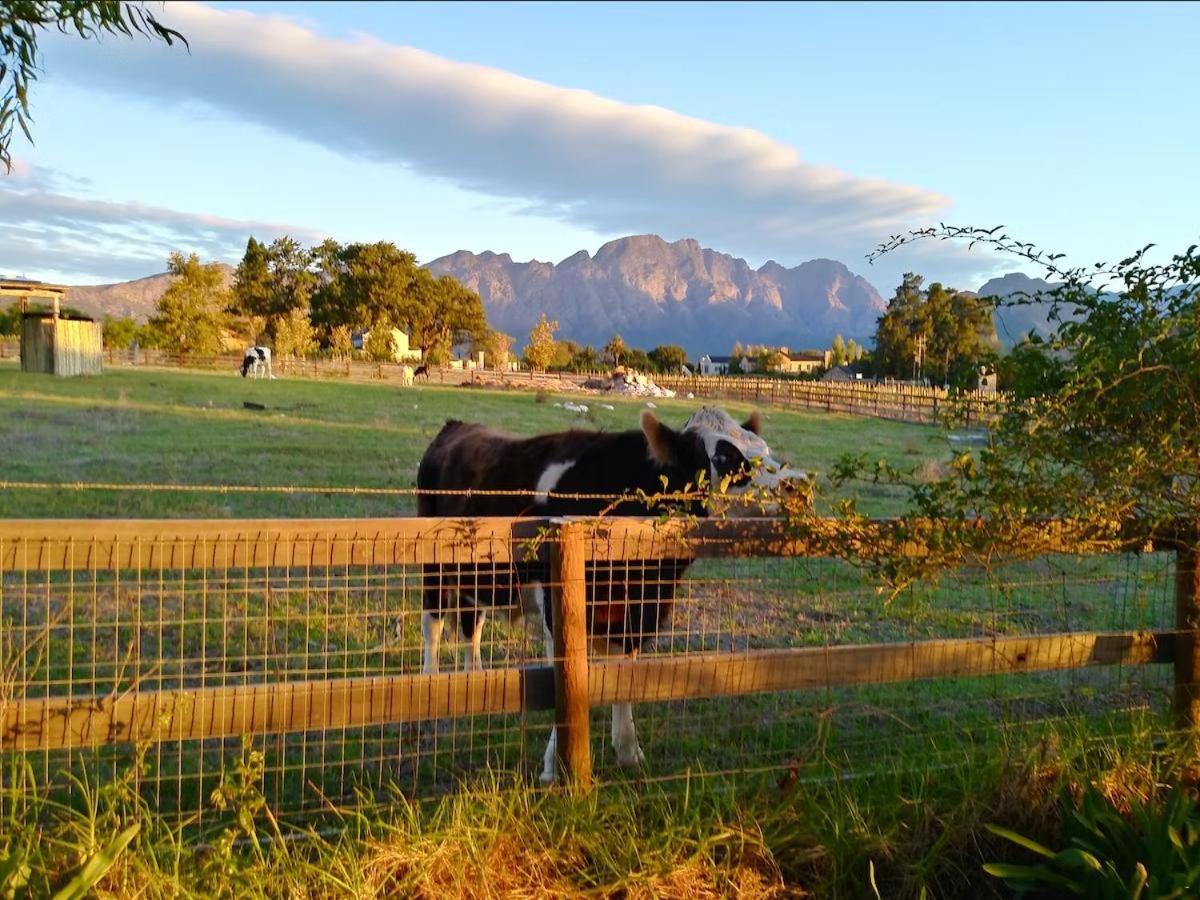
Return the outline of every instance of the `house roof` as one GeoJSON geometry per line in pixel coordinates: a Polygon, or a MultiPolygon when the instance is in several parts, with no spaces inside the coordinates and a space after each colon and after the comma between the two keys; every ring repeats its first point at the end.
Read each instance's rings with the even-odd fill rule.
{"type": "Polygon", "coordinates": [[[728,363],[732,361],[732,356],[710,356],[706,355],[706,357],[710,362],[715,363],[728,363]]]}

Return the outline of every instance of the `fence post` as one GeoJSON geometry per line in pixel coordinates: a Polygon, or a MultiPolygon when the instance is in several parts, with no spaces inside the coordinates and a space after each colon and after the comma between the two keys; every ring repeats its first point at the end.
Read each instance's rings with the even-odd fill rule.
{"type": "Polygon", "coordinates": [[[556,542],[551,544],[552,630],[555,650],[554,669],[557,745],[559,760],[567,781],[573,788],[583,791],[590,788],[592,777],[589,725],[589,702],[588,641],[586,619],[585,557],[586,549],[582,525],[565,521],[559,525],[556,542]]]}
{"type": "Polygon", "coordinates": [[[1174,708],[1177,727],[1195,734],[1200,724],[1200,567],[1198,563],[1200,552],[1194,525],[1176,550],[1176,641],[1174,659],[1174,708]]]}

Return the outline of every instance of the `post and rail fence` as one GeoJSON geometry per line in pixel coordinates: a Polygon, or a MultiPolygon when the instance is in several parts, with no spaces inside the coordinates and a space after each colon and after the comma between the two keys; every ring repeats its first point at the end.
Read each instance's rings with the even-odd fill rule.
{"type": "MultiPolygon", "coordinates": [[[[828,607],[796,606],[815,572],[825,580],[849,577],[830,568],[778,570],[785,561],[810,561],[815,549],[786,533],[777,520],[524,519],[416,520],[20,520],[0,522],[0,805],[12,804],[22,785],[8,762],[21,757],[49,784],[82,755],[116,764],[136,748],[152,757],[156,797],[167,791],[181,811],[200,805],[233,750],[229,742],[247,735],[273,749],[280,808],[310,788],[322,797],[358,795],[366,772],[419,786],[434,752],[477,749],[470,766],[509,766],[531,754],[522,743],[533,714],[553,711],[561,769],[569,783],[585,789],[594,778],[591,709],[623,702],[673,709],[718,698],[746,698],[947,680],[1173,665],[1173,709],[1180,728],[1200,726],[1200,585],[1194,536],[1165,548],[1175,558],[1173,622],[1145,604],[1171,576],[1135,575],[1132,588],[1111,588],[1106,569],[1088,577],[1078,596],[1046,578],[1057,611],[1034,618],[1037,625],[1066,621],[1059,631],[1029,630],[1031,602],[996,601],[962,637],[931,636],[921,615],[884,640],[842,643],[848,627],[872,638],[884,610],[852,612],[837,584],[828,607]],[[500,568],[534,557],[549,564],[555,655],[550,664],[496,644],[489,668],[433,674],[421,671],[415,636],[422,571],[500,568]],[[700,582],[680,594],[679,622],[656,637],[663,648],[634,658],[589,655],[588,622],[601,614],[587,587],[589,565],[622,563],[634,574],[643,563],[669,558],[705,563],[700,582]],[[1092,596],[1106,591],[1143,615],[1135,629],[1092,596]],[[832,621],[839,630],[824,645],[810,646],[802,638],[832,621]],[[734,625],[733,601],[754,607],[755,623],[734,625]],[[761,646],[767,627],[778,628],[783,646],[761,646]],[[759,561],[753,584],[735,567],[759,561]],[[187,799],[183,783],[191,777],[204,788],[187,799]],[[1085,599],[1100,625],[1080,617],[1085,599]],[[520,731],[496,722],[516,716],[520,731]],[[334,787],[321,779],[336,770],[334,787]]],[[[754,706],[756,727],[771,728],[778,710],[754,706]]],[[[1071,546],[1047,546],[1047,553],[1072,553],[1071,546]]],[[[1010,702],[993,691],[987,704],[1010,702]]]]}
{"type": "MultiPolygon", "coordinates": [[[[675,391],[678,396],[772,405],[787,409],[802,409],[920,423],[933,423],[952,410],[962,417],[967,426],[985,426],[995,415],[1002,395],[984,392],[953,393],[939,388],[872,382],[832,382],[753,376],[655,375],[651,377],[659,386],[675,391]]],[[[563,372],[499,371],[484,369],[434,367],[430,372],[429,384],[460,386],[483,380],[515,388],[584,389],[584,384],[599,375],[563,372]]],[[[289,377],[394,383],[401,382],[404,364],[328,358],[293,359],[279,358],[274,362],[278,373],[289,377]]],[[[215,357],[183,357],[154,349],[120,350],[105,349],[105,364],[119,366],[187,368],[233,372],[240,368],[241,356],[228,354],[215,357]]],[[[19,347],[0,341],[0,359],[19,356],[19,347]]]]}

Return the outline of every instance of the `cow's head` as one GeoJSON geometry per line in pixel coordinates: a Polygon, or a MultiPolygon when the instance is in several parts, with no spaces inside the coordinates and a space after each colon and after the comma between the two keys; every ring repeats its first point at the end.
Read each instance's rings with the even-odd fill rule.
{"type": "Polygon", "coordinates": [[[247,377],[248,372],[255,362],[255,356],[251,353],[247,353],[240,368],[241,375],[243,378],[247,377]]]}
{"type": "MultiPolygon", "coordinates": [[[[703,473],[710,486],[724,486],[726,495],[758,494],[775,490],[787,490],[804,482],[807,474],[774,458],[767,444],[760,436],[760,420],[756,411],[740,426],[726,411],[713,407],[703,407],[690,417],[678,433],[662,423],[648,409],[642,413],[642,429],[646,437],[650,455],[669,475],[672,490],[682,486],[676,482],[694,482],[698,473],[703,473]]],[[[755,511],[766,511],[760,504],[755,511]]]]}

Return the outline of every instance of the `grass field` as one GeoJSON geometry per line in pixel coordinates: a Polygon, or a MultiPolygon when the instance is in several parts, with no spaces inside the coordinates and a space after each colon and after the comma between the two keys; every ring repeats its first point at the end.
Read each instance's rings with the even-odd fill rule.
{"type": "MultiPolygon", "coordinates": [[[[644,401],[592,397],[587,418],[553,406],[560,398],[462,388],[384,386],[281,378],[274,381],[242,379],[234,375],[164,371],[113,370],[96,379],[65,379],[21,373],[10,361],[0,365],[0,478],[14,481],[413,488],[420,455],[448,418],[485,422],[517,434],[535,434],[575,427],[617,430],[637,428],[644,401]],[[266,405],[265,412],[243,408],[246,401],[266,405]]],[[[283,495],[8,491],[0,492],[0,515],[10,517],[96,517],[365,516],[411,515],[416,507],[412,497],[339,496],[300,491],[283,495]]],[[[945,440],[935,428],[859,418],[763,410],[765,436],[775,452],[800,467],[824,473],[843,452],[868,452],[919,465],[944,456],[945,440]]],[[[660,418],[677,428],[702,401],[657,400],[660,418]]],[[[864,505],[879,515],[897,510],[897,495],[881,487],[863,496],[864,505]]],[[[734,415],[749,413],[751,406],[724,404],[734,415]]]]}
{"type": "MultiPolygon", "coordinates": [[[[237,741],[154,747],[135,766],[132,749],[96,754],[88,771],[110,777],[76,789],[65,807],[1,797],[0,897],[6,852],[22,847],[47,888],[128,821],[143,822],[143,835],[101,886],[117,897],[139,888],[148,896],[568,896],[586,890],[602,896],[870,896],[866,864],[875,863],[886,896],[981,896],[995,888],[978,873],[980,859],[1001,849],[980,833],[980,822],[997,820],[1047,832],[1057,787],[1086,778],[1142,787],[1179,761],[1161,739],[1170,672],[1159,668],[940,681],[654,705],[637,711],[650,779],[627,779],[614,769],[603,710],[593,718],[594,754],[608,788],[586,801],[486,786],[489,765],[507,786],[537,763],[549,718],[484,717],[421,730],[389,728],[265,741],[266,759],[240,768],[237,741]],[[281,837],[265,810],[288,805],[314,784],[342,802],[358,786],[385,800],[384,775],[412,794],[447,774],[484,783],[430,807],[395,798],[381,810],[325,809],[337,836],[281,837]],[[206,854],[190,854],[175,825],[154,814],[202,801],[220,787],[237,816],[209,816],[206,854]],[[774,770],[731,780],[699,774],[752,768],[774,770]]],[[[585,420],[531,394],[305,381],[252,381],[225,374],[116,370],[92,381],[25,375],[0,363],[0,481],[411,488],[420,454],[447,417],[477,420],[524,435],[577,426],[615,430],[635,427],[644,401],[604,399],[585,420]]],[[[134,676],[163,686],[413,671],[419,660],[418,603],[406,572],[320,583],[279,571],[207,581],[185,573],[118,590],[108,584],[3,583],[4,627],[34,633],[56,615],[90,629],[90,641],[39,658],[45,689],[90,676],[99,692],[134,676]],[[146,672],[129,672],[130,645],[144,656],[146,672]]],[[[838,644],[1068,630],[1158,628],[1170,622],[1169,565],[1151,556],[1096,559],[1054,558],[917,587],[886,605],[864,573],[832,560],[710,560],[694,565],[663,652],[838,644]]],[[[307,490],[263,494],[2,489],[0,517],[281,517],[411,515],[412,497],[350,496],[307,490]]],[[[766,411],[764,434],[778,456],[821,473],[848,450],[932,470],[948,448],[937,428],[859,418],[766,411]]],[[[486,652],[492,665],[538,657],[538,629],[491,625],[486,652]]],[[[72,760],[49,754],[0,779],[9,786],[59,778],[72,760]]],[[[877,514],[898,513],[904,499],[888,489],[859,488],[862,508],[877,514]]],[[[661,418],[677,427],[701,401],[657,401],[661,418]]]]}

